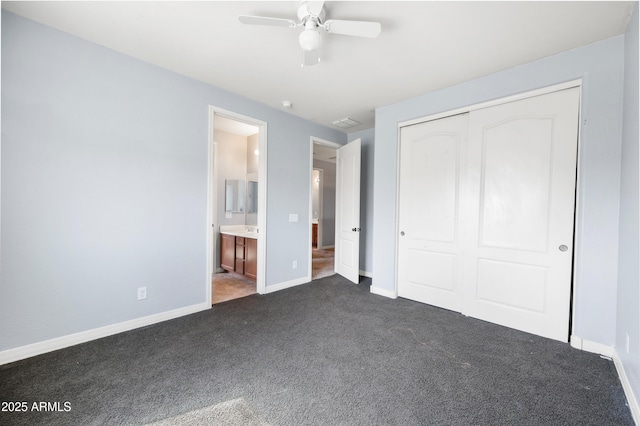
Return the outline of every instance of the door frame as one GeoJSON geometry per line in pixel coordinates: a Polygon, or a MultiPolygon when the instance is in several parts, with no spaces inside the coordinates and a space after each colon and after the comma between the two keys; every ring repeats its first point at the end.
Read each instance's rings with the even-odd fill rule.
{"type": "Polygon", "coordinates": [[[250,124],[259,128],[258,145],[259,152],[258,167],[258,225],[259,233],[257,259],[258,267],[257,271],[256,288],[257,293],[262,294],[266,293],[266,253],[267,231],[267,151],[267,122],[266,122],[209,104],[208,113],[208,145],[207,188],[206,259],[206,303],[211,306],[212,294],[211,281],[214,270],[214,258],[217,254],[216,243],[219,227],[216,223],[217,219],[215,212],[217,191],[215,179],[217,172],[215,154],[215,141],[214,120],[216,115],[225,117],[233,120],[250,124]]]}
{"type": "MultiPolygon", "coordinates": [[[[312,173],[314,168],[313,163],[313,147],[314,143],[337,149],[345,145],[338,144],[338,143],[326,140],[311,135],[310,140],[310,145],[309,169],[308,173],[309,179],[309,196],[308,219],[309,217],[308,228],[309,241],[308,248],[308,282],[312,281],[312,248],[311,244],[312,238],[312,202],[313,204],[311,187],[312,183],[312,173]]],[[[320,247],[321,238],[319,237],[318,246],[320,247]]],[[[318,228],[320,233],[320,223],[318,228]]],[[[335,265],[334,270],[335,272],[335,265]]]]}
{"type": "MultiPolygon", "coordinates": [[[[318,187],[318,229],[317,248],[320,249],[323,247],[322,234],[322,221],[323,197],[324,173],[324,169],[312,167],[312,171],[318,171],[319,178],[318,187]]],[[[311,185],[313,186],[313,180],[311,185]]],[[[310,211],[313,212],[313,209],[310,211]]],[[[313,192],[313,188],[311,189],[313,192]]]]}
{"type": "MultiPolygon", "coordinates": [[[[569,343],[573,337],[573,325],[575,321],[575,300],[579,285],[576,273],[576,252],[578,233],[581,228],[579,221],[582,209],[579,186],[581,180],[581,128],[583,79],[577,79],[493,100],[475,104],[410,120],[399,122],[397,126],[396,163],[396,194],[395,217],[399,219],[400,207],[400,169],[401,165],[400,150],[400,137],[402,127],[435,120],[491,107],[564,90],[577,87],[580,91],[579,97],[580,101],[578,107],[578,133],[576,165],[576,176],[573,241],[572,248],[572,269],[570,289],[569,324],[569,343]]],[[[400,230],[399,220],[395,222],[395,256],[394,260],[395,274],[394,297],[398,297],[399,273],[398,269],[399,257],[399,234],[400,230]]]]}

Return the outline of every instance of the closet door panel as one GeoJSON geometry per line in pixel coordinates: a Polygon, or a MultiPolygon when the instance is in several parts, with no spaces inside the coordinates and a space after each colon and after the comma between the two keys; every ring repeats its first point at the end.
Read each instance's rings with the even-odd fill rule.
{"type": "Polygon", "coordinates": [[[464,313],[474,317],[554,339],[568,341],[569,324],[575,197],[579,90],[575,88],[471,112],[469,120],[469,233],[465,235],[465,268],[464,313]]]}
{"type": "Polygon", "coordinates": [[[404,127],[401,131],[401,146],[399,231],[398,292],[400,296],[452,310],[461,311],[462,252],[459,239],[461,206],[460,201],[462,169],[466,147],[467,119],[466,114],[404,127]]]}

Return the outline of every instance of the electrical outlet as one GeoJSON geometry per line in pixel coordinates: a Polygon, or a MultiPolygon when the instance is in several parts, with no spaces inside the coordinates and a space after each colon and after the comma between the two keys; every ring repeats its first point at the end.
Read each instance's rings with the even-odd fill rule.
{"type": "Polygon", "coordinates": [[[292,267],[293,269],[297,269],[297,260],[294,260],[293,263],[292,267]]]}
{"type": "Polygon", "coordinates": [[[142,300],[147,298],[147,288],[145,287],[141,287],[137,289],[137,300],[142,300]]]}

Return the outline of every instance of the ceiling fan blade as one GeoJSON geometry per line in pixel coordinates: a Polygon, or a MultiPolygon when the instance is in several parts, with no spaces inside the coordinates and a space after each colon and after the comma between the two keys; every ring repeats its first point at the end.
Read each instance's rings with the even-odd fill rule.
{"type": "Polygon", "coordinates": [[[323,26],[328,33],[364,37],[375,38],[381,33],[381,24],[377,22],[361,21],[333,20],[327,20],[323,26]]]}
{"type": "Polygon", "coordinates": [[[241,15],[237,17],[241,23],[251,25],[264,25],[269,26],[290,27],[294,27],[298,25],[295,21],[288,19],[267,17],[257,16],[241,15]]]}
{"type": "Polygon", "coordinates": [[[319,49],[314,49],[316,50],[307,51],[303,50],[303,57],[302,66],[312,66],[318,64],[320,60],[319,55],[319,49]]]}
{"type": "Polygon", "coordinates": [[[324,1],[307,1],[307,10],[311,15],[316,16],[320,16],[323,7],[324,1]]]}

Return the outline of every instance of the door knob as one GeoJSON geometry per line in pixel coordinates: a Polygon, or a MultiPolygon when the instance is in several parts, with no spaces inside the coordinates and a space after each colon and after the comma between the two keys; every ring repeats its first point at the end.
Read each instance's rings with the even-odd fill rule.
{"type": "Polygon", "coordinates": [[[565,244],[559,246],[559,250],[562,252],[566,252],[568,249],[568,248],[565,244]]]}
{"type": "Polygon", "coordinates": [[[360,230],[360,228],[352,228],[352,231],[355,232],[359,232],[360,230]]]}
{"type": "Polygon", "coordinates": [[[400,235],[403,236],[405,235],[405,232],[403,231],[401,231],[400,235]]]}

